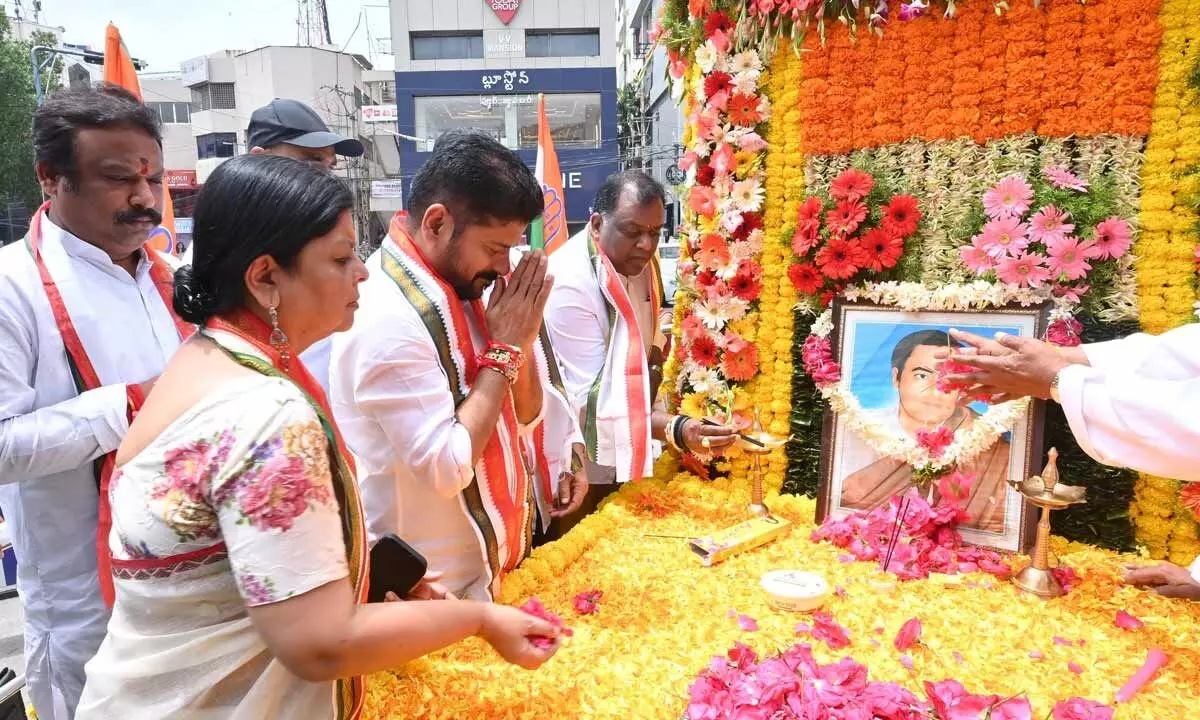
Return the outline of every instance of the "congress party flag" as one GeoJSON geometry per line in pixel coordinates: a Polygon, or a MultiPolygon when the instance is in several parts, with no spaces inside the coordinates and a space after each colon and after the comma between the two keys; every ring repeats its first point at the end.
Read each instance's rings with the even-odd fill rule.
{"type": "MultiPolygon", "coordinates": [[[[106,28],[103,75],[104,82],[114,84],[124,88],[141,100],[142,96],[140,85],[132,58],[125,47],[117,28],[111,22],[106,28]]],[[[162,224],[149,235],[148,243],[154,250],[166,254],[174,253],[175,246],[175,217],[169,188],[163,187],[162,224]]]]}
{"type": "Polygon", "coordinates": [[[534,221],[531,234],[531,247],[536,250],[541,249],[550,254],[567,241],[567,229],[565,199],[561,172],[545,111],[544,95],[539,94],[538,103],[538,148],[535,174],[543,189],[544,201],[543,215],[534,221]]]}

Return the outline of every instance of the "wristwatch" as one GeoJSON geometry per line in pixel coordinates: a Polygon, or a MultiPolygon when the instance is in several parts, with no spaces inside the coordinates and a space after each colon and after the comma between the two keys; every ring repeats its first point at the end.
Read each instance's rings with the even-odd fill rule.
{"type": "Polygon", "coordinates": [[[1052,379],[1050,383],[1049,391],[1051,399],[1057,403],[1061,404],[1060,389],[1059,391],[1060,382],[1064,368],[1058,371],[1052,379]]]}

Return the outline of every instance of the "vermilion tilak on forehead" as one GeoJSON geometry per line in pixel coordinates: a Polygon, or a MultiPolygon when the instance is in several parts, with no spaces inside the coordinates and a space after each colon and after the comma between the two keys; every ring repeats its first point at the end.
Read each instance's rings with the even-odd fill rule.
{"type": "Polygon", "coordinates": [[[144,158],[139,158],[139,174],[144,177],[149,175],[149,164],[148,160],[144,158]]]}

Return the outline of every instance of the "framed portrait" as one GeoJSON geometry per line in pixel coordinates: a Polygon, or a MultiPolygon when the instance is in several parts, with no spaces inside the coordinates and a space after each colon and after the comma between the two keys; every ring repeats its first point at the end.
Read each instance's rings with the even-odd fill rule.
{"type": "MultiPolygon", "coordinates": [[[[970,427],[989,411],[984,403],[963,404],[957,393],[949,394],[937,390],[938,351],[956,345],[947,332],[954,328],[990,338],[1000,331],[1014,336],[1043,338],[1050,313],[1047,305],[1002,307],[984,310],[912,312],[873,304],[837,301],[833,307],[832,350],[856,402],[856,424],[831,410],[825,411],[817,522],[887,505],[891,498],[914,487],[913,468],[902,459],[880,452],[857,431],[865,423],[890,438],[898,435],[915,440],[918,431],[945,427],[956,432],[970,427]]],[[[1035,400],[1016,418],[1008,432],[1000,434],[989,447],[959,469],[976,475],[966,506],[967,520],[958,527],[966,542],[1006,552],[1024,551],[1033,544],[1037,514],[1007,482],[1022,480],[1041,471],[1044,403],[1035,400]]],[[[927,488],[931,501],[936,490],[927,488]]]]}

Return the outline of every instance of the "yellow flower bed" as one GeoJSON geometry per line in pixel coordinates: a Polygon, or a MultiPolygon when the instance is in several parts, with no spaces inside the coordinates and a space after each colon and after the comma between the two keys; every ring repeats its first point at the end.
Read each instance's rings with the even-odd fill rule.
{"type": "MultiPolygon", "coordinates": [[[[1135,266],[1141,324],[1146,331],[1159,334],[1194,319],[1193,306],[1195,302],[1193,252],[1197,241],[1192,231],[1197,219],[1187,201],[1196,191],[1196,177],[1183,174],[1200,159],[1200,100],[1185,81],[1200,52],[1200,0],[1164,0],[1160,17],[1164,32],[1159,53],[1159,78],[1142,175],[1141,233],[1133,251],[1139,259],[1135,266]]],[[[1173,481],[1144,475],[1136,486],[1131,513],[1138,539],[1154,558],[1167,558],[1179,564],[1188,564],[1200,554],[1195,521],[1177,502],[1179,484],[1173,481]]]]}
{"type": "Polygon", "coordinates": [[[837,653],[818,643],[814,653],[824,663],[849,655],[868,666],[873,678],[901,683],[918,693],[924,680],[959,679],[973,692],[1029,695],[1037,718],[1046,716],[1056,701],[1076,695],[1110,703],[1117,689],[1139,668],[1149,647],[1160,647],[1172,657],[1167,669],[1116,715],[1122,720],[1194,717],[1200,678],[1200,604],[1170,600],[1120,584],[1121,565],[1132,558],[1056,539],[1058,557],[1082,575],[1082,584],[1062,600],[1038,601],[987,575],[901,583],[888,592],[872,584],[882,578],[873,564],[839,562],[839,549],[809,542],[814,508],[811,499],[770,493],[768,503],[776,513],[797,523],[788,538],[704,569],[681,540],[647,535],[695,536],[708,533],[746,518],[747,483],[728,480],[705,483],[685,474],[664,480],[673,470],[667,460],[654,480],[628,485],[562,540],[540,549],[506,580],[501,599],[515,605],[535,595],[567,621],[576,634],[551,662],[532,674],[505,664],[482,642],[471,640],[392,672],[371,677],[365,720],[390,718],[501,719],[549,718],[676,719],[686,707],[688,686],[713,654],[723,654],[738,639],[767,654],[797,642],[794,626],[808,616],[770,610],[757,581],[767,571],[786,568],[815,569],[845,592],[827,607],[849,631],[853,645],[837,653]],[[890,641],[911,616],[923,621],[925,647],[913,650],[914,670],[906,671],[890,641]],[[597,615],[579,616],[572,609],[573,595],[591,588],[604,591],[597,615]],[[1140,631],[1126,632],[1112,625],[1116,610],[1125,610],[1147,623],[1140,631]],[[745,633],[728,614],[730,610],[756,618],[760,630],[745,633]],[[1054,643],[1056,636],[1075,643],[1072,648],[1054,643]],[[1067,668],[1071,661],[1084,668],[1078,675],[1067,668]]]}

